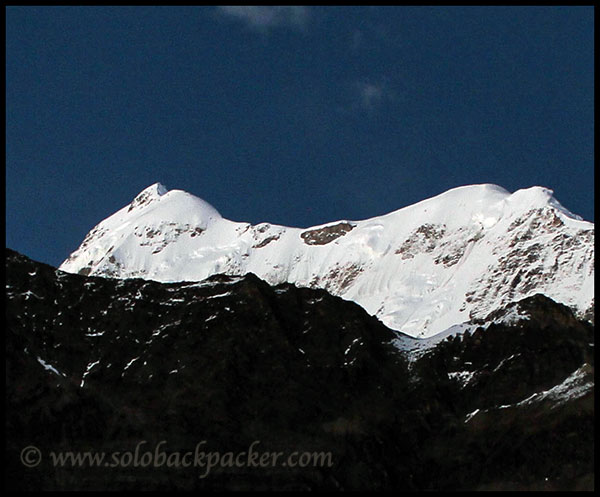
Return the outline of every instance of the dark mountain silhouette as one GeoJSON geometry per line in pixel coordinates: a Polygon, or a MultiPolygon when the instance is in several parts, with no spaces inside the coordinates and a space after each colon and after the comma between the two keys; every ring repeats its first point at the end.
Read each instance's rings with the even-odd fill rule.
{"type": "Polygon", "coordinates": [[[204,281],[167,284],[138,279],[120,280],[64,273],[6,249],[6,380],[7,490],[362,490],[593,489],[594,400],[593,377],[594,326],[575,317],[570,309],[539,294],[515,304],[529,318],[501,323],[497,318],[511,309],[500,309],[473,332],[449,338],[417,357],[395,346],[400,336],[356,305],[318,289],[297,288],[287,283],[273,287],[251,274],[241,277],[214,276],[204,281]],[[148,451],[164,440],[167,453],[191,451],[203,440],[208,451],[241,453],[258,440],[261,452],[331,452],[331,467],[216,467],[203,479],[201,467],[54,467],[50,451],[132,452],[141,441],[148,451]],[[40,464],[31,468],[21,464],[22,449],[35,445],[43,456],[40,464]]]}

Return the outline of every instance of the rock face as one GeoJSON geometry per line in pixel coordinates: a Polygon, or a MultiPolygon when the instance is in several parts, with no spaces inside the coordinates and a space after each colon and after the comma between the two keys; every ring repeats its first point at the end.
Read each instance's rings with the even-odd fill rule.
{"type": "Polygon", "coordinates": [[[593,319],[587,312],[593,302],[594,250],[594,225],[579,218],[561,206],[547,188],[535,187],[511,193],[495,185],[475,185],[457,188],[386,215],[362,221],[340,221],[306,229],[292,228],[264,223],[255,226],[226,220],[210,205],[198,198],[179,190],[168,191],[157,183],[141,192],[130,204],[97,225],[88,235],[82,245],[59,267],[66,272],[120,278],[141,278],[163,282],[198,281],[215,274],[240,275],[253,273],[273,285],[289,282],[297,286],[323,289],[346,300],[354,301],[389,327],[413,336],[429,337],[473,318],[484,318],[490,312],[514,301],[540,293],[569,306],[580,316],[593,319]]]}
{"type": "Polygon", "coordinates": [[[8,488],[14,490],[274,490],[370,490],[593,489],[594,405],[594,336],[592,324],[576,318],[569,308],[537,294],[471,323],[471,331],[455,334],[413,354],[420,341],[389,329],[358,306],[319,289],[299,288],[286,284],[273,287],[253,275],[237,276],[216,275],[204,281],[166,284],[140,279],[120,280],[67,274],[7,250],[6,415],[8,488]],[[151,466],[53,465],[51,451],[105,452],[107,459],[116,452],[153,451],[162,440],[166,453],[192,451],[202,440],[206,451],[239,453],[254,445],[261,451],[331,453],[331,465],[296,467],[214,467],[205,478],[206,467],[151,466]],[[34,444],[44,456],[38,467],[25,467],[20,460],[23,448],[34,444]]]}

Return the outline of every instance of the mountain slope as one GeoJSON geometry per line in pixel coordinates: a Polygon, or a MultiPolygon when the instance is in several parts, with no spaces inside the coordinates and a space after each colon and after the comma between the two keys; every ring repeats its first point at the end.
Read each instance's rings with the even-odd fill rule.
{"type": "Polygon", "coordinates": [[[388,326],[413,336],[428,337],[473,318],[483,318],[491,311],[516,300],[539,293],[570,306],[582,315],[593,311],[594,225],[579,218],[561,206],[548,189],[535,187],[511,193],[495,185],[475,185],[457,188],[386,215],[362,221],[340,221],[305,229],[285,227],[263,223],[255,226],[226,220],[210,205],[194,196],[178,190],[168,191],[159,183],[142,191],[130,204],[97,225],[80,246],[59,268],[67,272],[121,278],[137,277],[165,282],[201,280],[214,274],[243,275],[251,272],[273,285],[288,282],[303,287],[322,288],[333,294],[357,303],[388,326]]]}
{"type": "Polygon", "coordinates": [[[569,309],[542,296],[531,297],[486,317],[479,328],[440,342],[415,361],[392,345],[394,340],[418,341],[389,330],[358,306],[317,289],[297,288],[287,283],[274,288],[252,275],[237,277],[216,275],[200,283],[163,284],[139,279],[121,280],[67,274],[7,250],[6,263],[6,433],[7,487],[12,490],[357,490],[594,489],[594,329],[589,323],[577,320],[569,309]],[[142,452],[151,451],[164,439],[166,453],[193,451],[198,442],[207,441],[206,450],[239,453],[258,440],[260,451],[331,451],[333,465],[320,467],[216,467],[203,479],[206,467],[133,466],[120,467],[52,465],[50,451],[132,452],[143,440],[142,452]],[[19,460],[22,449],[33,444],[44,454],[41,465],[28,469],[19,460]]]}

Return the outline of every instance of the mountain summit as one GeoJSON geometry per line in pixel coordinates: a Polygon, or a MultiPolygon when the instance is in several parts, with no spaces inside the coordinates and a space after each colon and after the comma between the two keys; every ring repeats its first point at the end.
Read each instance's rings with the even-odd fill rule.
{"type": "Polygon", "coordinates": [[[180,190],[167,191],[159,182],[139,193],[131,203],[97,225],[86,237],[81,245],[59,268],[67,272],[118,278],[140,278],[165,282],[202,280],[214,274],[240,275],[253,273],[273,285],[288,282],[301,287],[322,288],[335,295],[356,302],[391,328],[419,337],[428,337],[470,320],[485,316],[508,303],[540,293],[569,306],[582,316],[593,314],[594,225],[569,212],[554,198],[552,190],[536,186],[511,193],[497,185],[485,184],[460,187],[382,216],[360,221],[341,220],[305,229],[263,223],[256,225],[224,219],[214,207],[199,198],[180,190]]]}

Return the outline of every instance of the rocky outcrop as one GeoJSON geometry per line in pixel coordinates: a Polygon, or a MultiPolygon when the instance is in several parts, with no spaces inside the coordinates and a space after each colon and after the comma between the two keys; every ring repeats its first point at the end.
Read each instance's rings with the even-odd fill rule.
{"type": "Polygon", "coordinates": [[[301,237],[307,245],[325,245],[339,238],[349,232],[354,228],[354,225],[346,222],[342,222],[334,225],[324,227],[305,231],[301,233],[301,237]]]}

